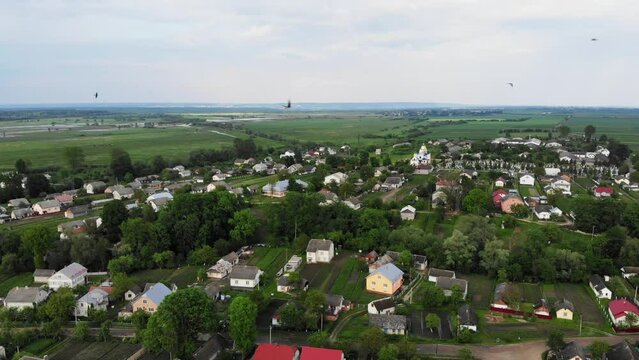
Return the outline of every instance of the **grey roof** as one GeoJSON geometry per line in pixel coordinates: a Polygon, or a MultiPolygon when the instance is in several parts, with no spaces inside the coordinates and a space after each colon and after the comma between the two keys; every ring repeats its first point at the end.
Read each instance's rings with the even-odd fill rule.
{"type": "Polygon", "coordinates": [[[57,272],[66,276],[71,279],[72,279],[82,273],[87,271],[87,268],[78,263],[74,262],[57,272]]]}
{"type": "Polygon", "coordinates": [[[79,206],[74,206],[66,210],[74,214],[78,214],[87,213],[89,210],[89,205],[77,205],[79,206]]]}
{"type": "Polygon", "coordinates": [[[163,301],[165,297],[171,294],[171,290],[162,283],[153,284],[153,285],[141,295],[147,297],[151,299],[155,304],[159,305],[163,301]]]}
{"type": "Polygon", "coordinates": [[[116,192],[120,194],[121,195],[129,195],[134,194],[134,189],[127,187],[122,187],[124,188],[114,190],[114,192],[116,192]]]}
{"type": "Polygon", "coordinates": [[[402,278],[404,273],[396,266],[392,263],[387,263],[377,269],[372,273],[368,276],[372,276],[380,274],[387,278],[392,282],[395,282],[402,278]]]}
{"type": "Polygon", "coordinates": [[[537,205],[534,207],[534,211],[537,213],[546,212],[551,212],[551,211],[553,208],[553,206],[549,205],[537,205]]]}
{"type": "Polygon", "coordinates": [[[90,185],[95,188],[104,187],[106,187],[106,183],[101,181],[94,181],[96,182],[91,182],[86,186],[90,185]]]}
{"type": "Polygon", "coordinates": [[[465,293],[467,291],[468,283],[466,280],[446,277],[437,277],[436,281],[436,285],[440,288],[444,290],[452,290],[453,286],[457,286],[459,287],[461,291],[465,293]]]}
{"type": "Polygon", "coordinates": [[[455,277],[455,273],[454,271],[446,270],[443,269],[431,268],[428,275],[434,277],[448,277],[453,278],[455,277]]]}
{"type": "Polygon", "coordinates": [[[576,343],[574,340],[565,346],[558,354],[558,359],[564,360],[564,359],[568,360],[578,356],[582,359],[586,359],[584,348],[576,343]]]}
{"type": "Polygon", "coordinates": [[[407,320],[406,316],[400,315],[371,314],[368,314],[370,326],[371,325],[386,329],[393,329],[402,330],[406,329],[407,320]]]}
{"type": "Polygon", "coordinates": [[[258,267],[254,266],[240,265],[236,265],[238,266],[234,266],[228,278],[241,279],[255,279],[260,270],[258,267]]]}
{"type": "MultiPolygon", "coordinates": [[[[273,191],[278,192],[282,192],[287,190],[289,186],[289,179],[285,179],[287,180],[282,180],[277,182],[274,184],[268,184],[263,186],[262,189],[263,192],[268,192],[273,191]]],[[[302,188],[306,188],[308,187],[308,183],[298,179],[294,181],[302,187],[302,188]]]]}
{"type": "Polygon", "coordinates": [[[427,262],[427,257],[424,255],[413,254],[412,256],[413,262],[419,264],[423,264],[427,262]]]}
{"type": "Polygon", "coordinates": [[[215,283],[210,283],[205,286],[204,291],[208,296],[214,299],[216,299],[218,296],[220,292],[220,286],[215,283]]]}
{"type": "Polygon", "coordinates": [[[236,252],[231,252],[228,254],[221,258],[229,263],[233,263],[239,259],[239,258],[236,252]]]}
{"type": "Polygon", "coordinates": [[[625,266],[621,268],[622,272],[627,273],[639,273],[639,267],[627,266],[625,266]]]}
{"type": "Polygon", "coordinates": [[[330,240],[324,239],[311,239],[308,244],[307,247],[306,251],[309,252],[315,252],[319,250],[326,251],[330,251],[330,246],[334,243],[330,240]]]}
{"type": "Polygon", "coordinates": [[[42,288],[36,287],[15,287],[9,291],[5,299],[5,303],[32,303],[36,302],[36,299],[42,288]]]}
{"type": "Polygon", "coordinates": [[[30,205],[30,202],[25,198],[15,198],[17,199],[13,199],[9,200],[8,204],[14,207],[26,206],[30,205]]]}
{"type": "Polygon", "coordinates": [[[595,274],[590,277],[590,282],[594,288],[598,291],[600,291],[606,288],[607,288],[603,280],[600,275],[595,274]]]}
{"type": "Polygon", "coordinates": [[[142,290],[140,286],[136,284],[134,284],[126,291],[132,291],[135,295],[139,294],[142,290]]]}
{"type": "Polygon", "coordinates": [[[626,341],[623,341],[619,343],[611,347],[611,348],[605,355],[605,360],[639,360],[639,352],[636,347],[633,346],[626,341]]]}
{"type": "Polygon", "coordinates": [[[348,198],[346,201],[350,202],[351,204],[356,205],[361,204],[361,202],[360,198],[356,197],[353,196],[353,197],[348,198]]]}
{"type": "Polygon", "coordinates": [[[510,287],[509,283],[504,282],[504,283],[497,284],[494,293],[494,302],[503,301],[503,296],[507,291],[510,287]]]}
{"type": "Polygon", "coordinates": [[[472,326],[476,326],[478,323],[477,315],[476,314],[468,304],[466,304],[461,306],[458,310],[458,317],[460,325],[472,326]]]}
{"type": "Polygon", "coordinates": [[[565,309],[569,309],[570,311],[574,312],[574,307],[573,303],[566,299],[562,299],[562,300],[557,301],[554,306],[555,310],[565,309]]]}
{"type": "Polygon", "coordinates": [[[94,288],[79,299],[78,302],[85,302],[89,304],[96,305],[100,304],[106,299],[108,302],[108,298],[109,294],[105,291],[102,289],[98,288],[94,288]]]}
{"type": "Polygon", "coordinates": [[[390,184],[397,184],[401,183],[401,178],[399,177],[387,177],[385,181],[385,183],[390,184]]]}
{"type": "Polygon", "coordinates": [[[49,269],[36,269],[33,274],[34,277],[40,277],[45,276],[49,277],[53,275],[55,272],[55,270],[49,269]]]}
{"type": "Polygon", "coordinates": [[[344,297],[341,295],[330,294],[326,295],[326,298],[328,305],[333,307],[342,306],[342,305],[344,301],[344,297]]]}
{"type": "Polygon", "coordinates": [[[378,300],[377,300],[372,303],[372,304],[376,309],[378,312],[395,307],[395,303],[393,299],[391,298],[386,298],[378,300]]]}
{"type": "Polygon", "coordinates": [[[36,205],[40,206],[43,209],[55,207],[60,207],[60,203],[59,201],[54,199],[55,200],[47,200],[39,202],[36,205]]]}

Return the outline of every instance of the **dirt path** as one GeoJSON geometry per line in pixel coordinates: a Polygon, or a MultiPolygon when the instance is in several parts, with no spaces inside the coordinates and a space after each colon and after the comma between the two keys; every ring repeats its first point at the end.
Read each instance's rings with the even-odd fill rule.
{"type": "Polygon", "coordinates": [[[383,203],[387,203],[394,200],[394,198],[397,193],[401,188],[396,188],[398,189],[394,189],[386,193],[382,196],[382,199],[383,203]]]}
{"type": "Polygon", "coordinates": [[[336,341],[339,334],[344,327],[353,317],[360,316],[366,313],[367,309],[366,308],[364,309],[358,310],[342,318],[341,320],[334,329],[330,336],[329,340],[332,342],[336,341]]]}

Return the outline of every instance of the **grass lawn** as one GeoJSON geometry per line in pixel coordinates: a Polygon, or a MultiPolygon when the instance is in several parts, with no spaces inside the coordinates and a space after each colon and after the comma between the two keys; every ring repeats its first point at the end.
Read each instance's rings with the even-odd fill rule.
{"type": "Polygon", "coordinates": [[[136,283],[142,286],[147,282],[154,283],[163,281],[167,281],[175,271],[174,269],[151,269],[147,270],[143,270],[137,271],[131,274],[130,275],[131,280],[136,283]]]}
{"type": "Polygon", "coordinates": [[[44,339],[39,339],[20,350],[23,352],[27,352],[32,354],[39,355],[43,354],[49,349],[59,342],[58,341],[50,338],[42,338],[44,339]]]}
{"type": "MultiPolygon", "coordinates": [[[[369,328],[368,317],[366,313],[364,315],[351,318],[349,322],[347,323],[339,334],[339,340],[348,339],[355,339],[359,338],[360,334],[364,331],[369,328]]],[[[339,316],[343,317],[347,316],[348,313],[343,313],[339,316]]]]}
{"type": "Polygon", "coordinates": [[[363,267],[363,262],[354,257],[349,257],[344,264],[340,271],[331,288],[329,293],[342,295],[347,299],[359,304],[366,304],[373,300],[384,297],[383,295],[373,294],[366,291],[366,278],[369,274],[366,268],[363,267]]]}
{"type": "Polygon", "coordinates": [[[33,282],[33,273],[22,273],[24,274],[17,275],[4,280],[0,284],[0,296],[5,297],[9,291],[13,288],[17,286],[30,286],[33,282]]]}
{"type": "Polygon", "coordinates": [[[495,280],[488,277],[489,276],[474,274],[458,274],[457,277],[468,281],[469,290],[469,298],[473,306],[478,309],[489,307],[492,301],[494,296],[495,280]]]}
{"type": "Polygon", "coordinates": [[[551,304],[558,300],[565,298],[573,303],[575,307],[575,311],[583,316],[583,321],[589,323],[600,325],[605,324],[603,317],[593,297],[590,293],[591,291],[585,284],[560,283],[562,284],[547,284],[543,285],[543,295],[551,304]]]}
{"type": "Polygon", "coordinates": [[[194,266],[185,266],[175,270],[167,279],[168,282],[175,283],[179,288],[185,287],[196,282],[198,268],[194,266]]]}
{"type": "MultiPolygon", "coordinates": [[[[119,341],[107,342],[84,342],[72,340],[56,353],[48,358],[55,360],[114,360],[127,359],[141,348],[142,344],[130,344],[119,341]]],[[[149,359],[154,359],[154,356],[149,359]]]]}

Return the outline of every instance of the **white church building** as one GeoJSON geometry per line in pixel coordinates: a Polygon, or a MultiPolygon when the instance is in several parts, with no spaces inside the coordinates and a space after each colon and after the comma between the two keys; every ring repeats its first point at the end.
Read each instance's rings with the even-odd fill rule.
{"type": "Polygon", "coordinates": [[[410,161],[410,164],[415,167],[419,166],[420,165],[430,165],[431,163],[431,154],[429,153],[425,144],[423,144],[417,154],[416,152],[410,161]]]}

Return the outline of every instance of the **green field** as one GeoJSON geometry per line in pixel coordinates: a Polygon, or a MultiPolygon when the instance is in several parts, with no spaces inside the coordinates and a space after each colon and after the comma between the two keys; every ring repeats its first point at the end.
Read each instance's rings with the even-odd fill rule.
{"type": "Polygon", "coordinates": [[[17,275],[4,280],[0,284],[0,297],[6,296],[9,291],[13,288],[17,286],[30,286],[33,282],[33,273],[22,273],[24,274],[17,275]]]}
{"type": "MultiPolygon", "coordinates": [[[[141,348],[142,344],[130,344],[118,341],[108,342],[82,342],[74,340],[66,344],[66,346],[48,358],[55,360],[114,360],[127,359],[141,348]]],[[[154,355],[148,359],[155,359],[154,355]]]]}
{"type": "Polygon", "coordinates": [[[596,324],[603,324],[604,320],[601,313],[598,308],[592,295],[590,294],[591,290],[584,284],[560,283],[562,284],[543,284],[543,295],[552,305],[556,300],[566,299],[572,302],[575,307],[575,312],[581,314],[583,317],[583,321],[596,324]]]}

